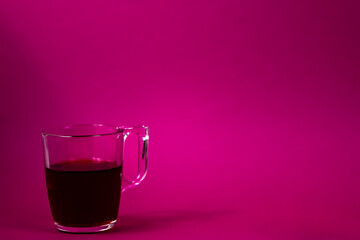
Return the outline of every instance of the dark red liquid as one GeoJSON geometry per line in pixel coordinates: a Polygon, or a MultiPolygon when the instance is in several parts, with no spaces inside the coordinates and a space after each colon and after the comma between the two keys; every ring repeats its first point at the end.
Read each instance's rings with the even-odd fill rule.
{"type": "Polygon", "coordinates": [[[76,227],[87,227],[103,225],[117,219],[121,190],[121,178],[122,170],[121,166],[117,166],[113,163],[104,161],[80,160],[76,161],[70,161],[52,165],[48,168],[45,168],[48,195],[51,209],[54,221],[63,226],[76,227]]]}

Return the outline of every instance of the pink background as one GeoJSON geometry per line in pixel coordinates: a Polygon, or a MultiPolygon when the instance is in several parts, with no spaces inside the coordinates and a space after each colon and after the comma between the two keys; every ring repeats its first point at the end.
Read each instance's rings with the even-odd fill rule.
{"type": "Polygon", "coordinates": [[[256,0],[160,1],[126,0],[84,1],[0,0],[0,111],[1,132],[0,171],[0,239],[11,239],[247,239],[360,239],[360,234],[360,38],[359,5],[357,1],[285,0],[256,0]],[[116,125],[131,125],[146,124],[150,127],[149,174],[143,184],[122,195],[119,222],[115,229],[106,233],[91,235],[70,235],[57,232],[53,226],[46,193],[40,129],[71,123],[104,123],[116,125]]]}

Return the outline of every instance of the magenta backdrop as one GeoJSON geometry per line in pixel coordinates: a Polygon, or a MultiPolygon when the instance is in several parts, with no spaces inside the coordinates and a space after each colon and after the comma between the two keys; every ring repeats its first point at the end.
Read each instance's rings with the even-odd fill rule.
{"type": "Polygon", "coordinates": [[[360,239],[360,234],[360,35],[359,3],[355,1],[289,0],[223,0],[194,1],[182,0],[168,1],[154,0],[56,1],[28,0],[10,1],[0,0],[0,92],[1,116],[0,205],[1,215],[0,238],[5,239],[116,239],[138,239],[142,238],[173,239],[360,239]],[[40,132],[42,128],[72,123],[104,123],[116,125],[148,125],[150,130],[149,173],[143,184],[122,195],[119,223],[113,231],[98,235],[69,235],[58,233],[52,225],[46,192],[40,132]]]}

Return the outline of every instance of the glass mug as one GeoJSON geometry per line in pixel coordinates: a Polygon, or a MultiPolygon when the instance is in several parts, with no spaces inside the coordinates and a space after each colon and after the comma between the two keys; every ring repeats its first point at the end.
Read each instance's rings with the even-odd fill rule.
{"type": "Polygon", "coordinates": [[[82,232],[86,233],[104,231],[113,227],[117,219],[121,193],[131,187],[138,185],[145,177],[147,171],[148,127],[143,126],[133,127],[116,127],[99,124],[79,124],[43,130],[42,135],[44,151],[46,184],[51,211],[55,225],[59,231],[78,233],[82,232]],[[124,179],[122,172],[125,139],[130,134],[135,134],[138,139],[138,171],[135,179],[124,179]]]}

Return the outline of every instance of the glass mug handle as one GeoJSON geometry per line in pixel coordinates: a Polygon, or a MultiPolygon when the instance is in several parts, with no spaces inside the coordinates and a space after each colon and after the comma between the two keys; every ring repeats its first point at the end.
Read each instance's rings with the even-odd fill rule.
{"type": "Polygon", "coordinates": [[[142,182],[145,177],[147,172],[148,150],[148,142],[149,138],[148,131],[148,127],[144,126],[139,126],[135,127],[120,127],[120,129],[123,129],[124,133],[124,141],[125,143],[127,137],[131,134],[135,134],[137,136],[138,140],[138,168],[136,177],[133,179],[128,179],[122,178],[122,185],[121,192],[123,192],[128,189],[137,185],[141,182],[142,182]]]}

